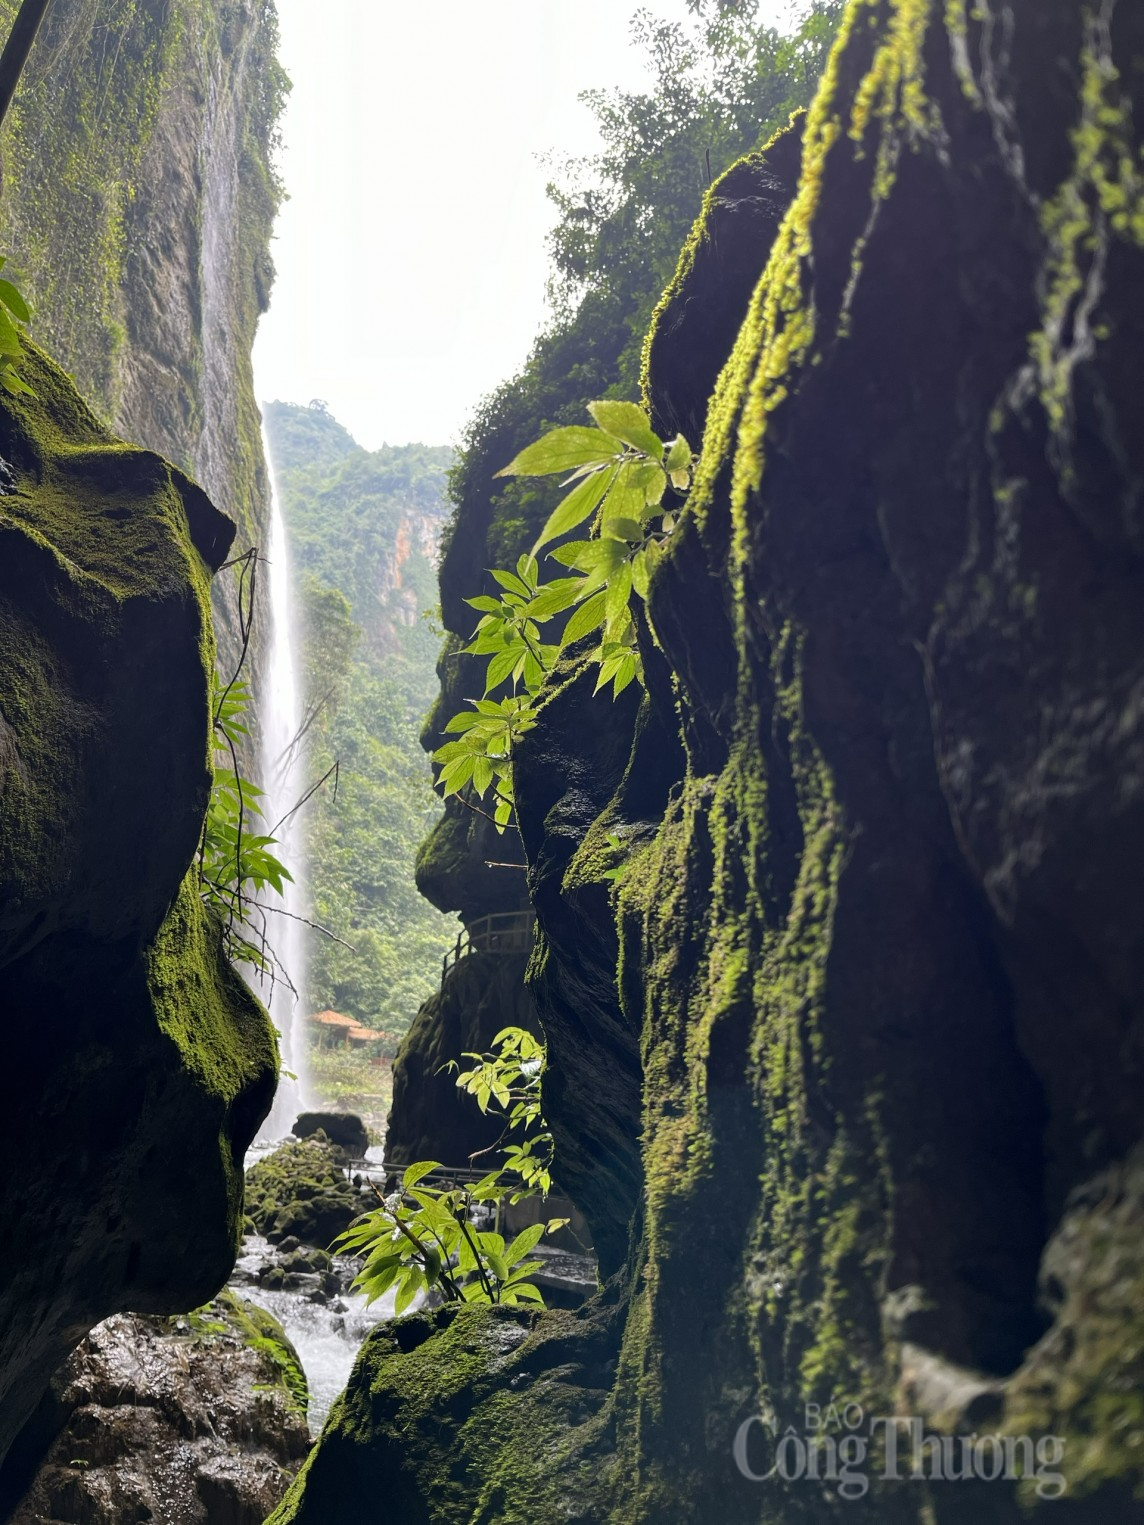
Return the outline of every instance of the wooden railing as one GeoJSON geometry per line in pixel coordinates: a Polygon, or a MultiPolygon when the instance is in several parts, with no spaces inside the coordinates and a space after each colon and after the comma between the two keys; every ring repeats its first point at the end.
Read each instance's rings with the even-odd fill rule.
{"type": "Polygon", "coordinates": [[[491,914],[477,920],[462,929],[453,948],[446,953],[442,961],[442,984],[451,969],[471,953],[517,953],[531,951],[535,934],[535,915],[530,911],[491,914]]]}

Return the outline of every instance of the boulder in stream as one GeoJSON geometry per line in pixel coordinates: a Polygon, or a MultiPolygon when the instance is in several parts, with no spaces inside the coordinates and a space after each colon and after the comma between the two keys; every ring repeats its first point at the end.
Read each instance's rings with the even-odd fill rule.
{"type": "Polygon", "coordinates": [[[301,1113],[290,1130],[297,1138],[306,1139],[320,1132],[325,1134],[331,1143],[345,1150],[356,1159],[363,1158],[370,1143],[368,1131],[364,1122],[357,1114],[319,1111],[301,1113]]]}
{"type": "Polygon", "coordinates": [[[259,1525],[281,1498],[311,1445],[305,1415],[306,1383],[296,1354],[277,1322],[263,1310],[227,1292],[197,1313],[172,1319],[128,1315],[113,1317],[94,1329],[54,1377],[51,1388],[11,1454],[9,1477],[30,1476],[30,1486],[16,1507],[9,1525],[88,1525],[132,1525],[147,1519],[166,1525],[259,1525]],[[30,1463],[38,1450],[42,1458],[32,1476],[30,1463]]]}

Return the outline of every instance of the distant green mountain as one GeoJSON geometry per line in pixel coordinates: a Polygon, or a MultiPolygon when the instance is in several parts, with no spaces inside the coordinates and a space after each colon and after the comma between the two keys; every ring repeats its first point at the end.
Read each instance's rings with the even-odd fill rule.
{"type": "Polygon", "coordinates": [[[315,1010],[329,1006],[389,1033],[402,1034],[438,981],[441,955],[456,935],[456,923],[428,906],[414,888],[413,865],[417,845],[441,814],[418,737],[421,723],[437,692],[436,553],[448,513],[446,474],[452,458],[449,449],[416,445],[364,451],[320,402],[304,407],[275,402],[264,408],[267,437],[285,518],[302,617],[303,694],[311,772],[315,778],[338,763],[337,792],[328,784],[306,809],[309,870],[314,917],[342,942],[316,935],[311,942],[310,1000],[315,1010]]]}

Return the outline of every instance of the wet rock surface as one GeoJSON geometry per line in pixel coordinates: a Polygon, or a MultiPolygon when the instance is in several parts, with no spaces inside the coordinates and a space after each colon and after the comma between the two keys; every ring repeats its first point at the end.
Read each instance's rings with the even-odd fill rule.
{"type": "Polygon", "coordinates": [[[268,1315],[236,1301],[173,1320],[128,1315],[114,1317],[93,1330],[53,1380],[52,1391],[32,1427],[57,1430],[32,1485],[10,1516],[11,1525],[133,1525],[148,1519],[163,1525],[259,1525],[280,1498],[311,1447],[296,1377],[296,1356],[268,1315]]]}

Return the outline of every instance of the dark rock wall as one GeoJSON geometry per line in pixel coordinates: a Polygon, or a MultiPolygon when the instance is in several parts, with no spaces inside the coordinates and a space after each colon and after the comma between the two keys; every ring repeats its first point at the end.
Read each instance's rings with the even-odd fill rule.
{"type": "Polygon", "coordinates": [[[466,1167],[470,1155],[495,1145],[503,1130],[503,1123],[492,1116],[482,1116],[474,1099],[456,1089],[455,1074],[443,1068],[451,1062],[464,1063],[463,1054],[485,1052],[494,1036],[505,1026],[519,1026],[539,1035],[535,1005],[524,984],[527,954],[470,953],[451,969],[440,990],[422,1006],[393,1064],[393,1094],[385,1144],[385,1162],[399,1167],[429,1158],[454,1167],[466,1167]]]}
{"type": "MultiPolygon", "coordinates": [[[[326,1501],[403,1488],[410,1519],[659,1522],[1017,1522],[1027,1511],[1084,1525],[1142,1519],[1141,1114],[1144,608],[1141,338],[1144,325],[1144,203],[1139,124],[1144,105],[1144,10],[1122,0],[1082,8],[1070,0],[852,0],[833,61],[806,122],[717,184],[652,331],[646,381],[656,420],[693,430],[706,410],[701,467],[675,546],[651,586],[647,697],[624,776],[612,786],[631,715],[590,726],[567,677],[519,760],[518,792],[542,936],[536,988],[554,1075],[551,1120],[607,1173],[638,1143],[642,1175],[627,1262],[599,1302],[575,1316],[543,1315],[524,1339],[497,1314],[421,1317],[374,1337],[308,1471],[274,1520],[316,1523],[326,1501]],[[734,1438],[752,1414],[805,1437],[807,1403],[879,1415],[913,1416],[937,1436],[1057,1437],[1067,1496],[1016,1481],[885,1479],[876,1444],[859,1494],[807,1476],[753,1482],[734,1462],[734,1438]],[[614,1097],[608,1128],[597,1122],[600,1095],[614,1097]]],[[[775,1460],[757,1423],[752,1470],[775,1460]]]]}
{"type": "Polygon", "coordinates": [[[0,1454],[22,1424],[49,1375],[88,1329],[115,1311],[177,1312],[202,1302],[220,1287],[233,1263],[241,1215],[243,1155],[270,1103],[277,1071],[269,1020],[222,954],[221,927],[206,915],[189,871],[210,789],[209,680],[214,658],[209,575],[226,556],[234,528],[193,484],[155,454],[119,443],[95,420],[62,372],[34,350],[23,367],[35,398],[0,398],[0,452],[6,472],[0,517],[0,1014],[5,1034],[7,1096],[0,1118],[0,1156],[10,1167],[0,1203],[0,1454]]]}

